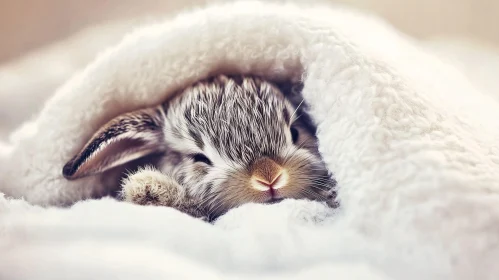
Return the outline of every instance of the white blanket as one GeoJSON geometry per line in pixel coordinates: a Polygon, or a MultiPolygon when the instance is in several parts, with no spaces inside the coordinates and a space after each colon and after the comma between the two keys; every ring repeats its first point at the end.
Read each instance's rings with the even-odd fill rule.
{"type": "Polygon", "coordinates": [[[84,70],[67,81],[45,105],[41,114],[11,135],[11,143],[0,148],[0,191],[16,199],[0,198],[0,279],[199,279],[282,279],[332,278],[337,279],[497,279],[499,252],[499,104],[493,95],[480,92],[457,68],[444,63],[377,19],[339,9],[253,2],[218,5],[181,15],[170,21],[135,30],[119,44],[103,53],[84,70]],[[317,125],[321,151],[328,166],[338,180],[341,207],[337,213],[315,202],[288,201],[275,205],[247,205],[231,211],[213,226],[168,208],[136,206],[107,199],[83,200],[103,195],[108,187],[104,177],[98,176],[70,182],[61,177],[62,167],[100,125],[118,114],[159,103],[183,86],[212,74],[233,72],[257,74],[272,80],[304,80],[303,94],[317,125]],[[35,206],[67,205],[79,201],[75,206],[65,208],[35,206]]]}

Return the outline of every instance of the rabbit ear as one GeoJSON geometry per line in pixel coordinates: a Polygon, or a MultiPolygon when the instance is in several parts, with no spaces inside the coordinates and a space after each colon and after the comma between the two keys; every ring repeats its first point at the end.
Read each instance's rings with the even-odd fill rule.
{"type": "Polygon", "coordinates": [[[64,177],[71,180],[102,172],[117,166],[156,152],[160,152],[164,150],[164,138],[162,129],[165,115],[163,108],[159,106],[155,108],[144,109],[121,115],[113,119],[104,125],[96,132],[79,153],[70,160],[64,167],[62,172],[64,177]]]}

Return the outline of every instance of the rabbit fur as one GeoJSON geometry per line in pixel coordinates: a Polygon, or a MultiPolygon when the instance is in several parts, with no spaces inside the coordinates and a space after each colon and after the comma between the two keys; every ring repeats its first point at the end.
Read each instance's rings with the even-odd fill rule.
{"type": "Polygon", "coordinates": [[[296,87],[287,88],[291,91],[288,99],[278,86],[257,77],[220,75],[197,82],[182,91],[175,97],[159,106],[122,114],[101,127],[78,154],[66,164],[62,172],[70,181],[110,169],[151,154],[160,154],[158,162],[152,168],[142,169],[124,179],[121,195],[125,201],[141,204],[169,206],[198,217],[205,216],[211,219],[219,217],[230,209],[249,202],[263,203],[278,202],[286,198],[318,200],[334,205],[334,190],[335,182],[320,156],[314,129],[304,111],[306,106],[301,102],[295,106],[298,96],[296,87]]]}

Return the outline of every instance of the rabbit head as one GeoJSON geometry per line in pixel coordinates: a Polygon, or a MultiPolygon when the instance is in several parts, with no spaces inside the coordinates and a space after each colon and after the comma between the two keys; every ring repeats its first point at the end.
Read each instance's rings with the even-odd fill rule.
{"type": "Polygon", "coordinates": [[[188,195],[195,198],[210,216],[218,216],[230,209],[249,202],[262,203],[276,202],[286,198],[318,200],[332,202],[335,183],[318,153],[318,143],[313,130],[302,117],[302,111],[293,105],[275,85],[255,77],[235,77],[217,76],[217,77],[194,84],[172,99],[160,106],[124,114],[115,118],[98,130],[80,152],[63,169],[64,176],[70,180],[101,172],[152,153],[161,153],[156,169],[172,176],[185,190],[188,195]]]}

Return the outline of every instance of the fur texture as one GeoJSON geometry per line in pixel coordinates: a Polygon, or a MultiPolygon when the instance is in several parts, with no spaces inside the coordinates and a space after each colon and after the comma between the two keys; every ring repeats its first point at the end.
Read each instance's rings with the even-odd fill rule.
{"type": "Polygon", "coordinates": [[[360,273],[368,271],[370,279],[496,279],[499,273],[496,263],[499,258],[499,106],[496,100],[477,91],[456,68],[423,51],[412,41],[375,19],[342,10],[256,2],[243,2],[214,6],[182,15],[175,19],[133,32],[115,47],[105,52],[82,72],[60,88],[33,122],[13,135],[14,142],[0,158],[2,190],[8,195],[41,205],[66,204],[105,193],[104,174],[68,183],[59,172],[66,160],[78,152],[96,129],[110,119],[123,113],[156,105],[186,85],[217,73],[255,74],[276,81],[303,81],[303,95],[318,129],[319,149],[338,182],[338,197],[342,206],[337,216],[321,215],[328,211],[312,202],[289,201],[273,205],[247,205],[232,210],[215,226],[206,225],[165,207],[142,207],[106,200],[82,202],[67,210],[39,208],[16,200],[2,200],[2,230],[7,246],[2,248],[3,279],[19,279],[29,274],[50,279],[81,266],[82,258],[89,262],[80,270],[102,277],[116,274],[131,276],[120,269],[134,267],[143,278],[157,279],[159,275],[170,275],[163,263],[176,260],[183,268],[167,267],[183,276],[195,277],[194,267],[202,267],[215,278],[228,278],[232,275],[254,277],[303,276],[303,272],[323,272],[343,279],[368,278],[360,273]],[[146,268],[136,264],[137,257],[151,260],[146,268]],[[97,230],[110,233],[108,239],[94,236],[97,230]],[[122,253],[137,249],[141,251],[132,257],[122,253]],[[20,263],[30,271],[11,265],[20,263]]]}
{"type": "MultiPolygon", "coordinates": [[[[306,115],[301,107],[302,102],[295,107],[275,85],[256,77],[219,75],[199,82],[179,92],[177,96],[157,107],[139,110],[118,116],[104,125],[96,132],[79,153],[66,164],[62,171],[65,177],[72,180],[102,172],[153,153],[157,154],[156,167],[177,182],[171,186],[175,193],[180,186],[184,191],[179,199],[185,198],[188,205],[193,206],[192,200],[197,201],[197,211],[205,211],[205,216],[212,220],[225,213],[230,209],[249,202],[272,203],[288,198],[325,201],[330,205],[335,205],[335,182],[320,156],[314,127],[307,125],[306,115]]],[[[148,201],[134,194],[139,204],[155,204],[155,197],[161,196],[170,185],[151,188],[147,181],[140,180],[147,185],[138,188],[148,192],[143,195],[148,201]]],[[[181,204],[165,205],[164,200],[161,205],[177,207],[181,204]]],[[[129,186],[134,184],[127,178],[129,186]]],[[[171,199],[169,193],[167,201],[171,199]]]]}
{"type": "Polygon", "coordinates": [[[198,201],[189,197],[186,192],[185,188],[179,185],[177,181],[155,169],[148,168],[139,169],[136,173],[128,175],[123,183],[120,198],[127,202],[142,205],[150,205],[171,207],[192,216],[207,220],[206,212],[200,209],[198,201]]]}

